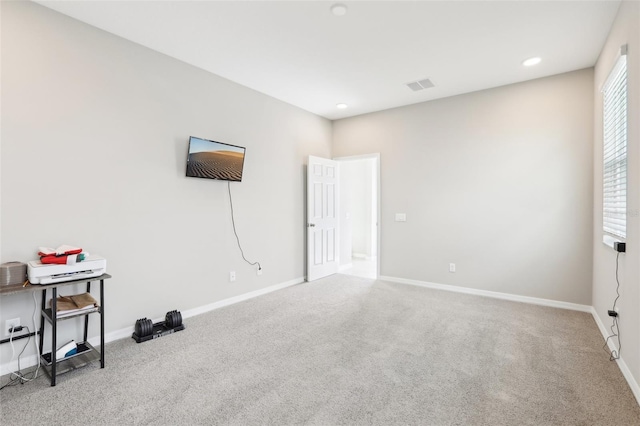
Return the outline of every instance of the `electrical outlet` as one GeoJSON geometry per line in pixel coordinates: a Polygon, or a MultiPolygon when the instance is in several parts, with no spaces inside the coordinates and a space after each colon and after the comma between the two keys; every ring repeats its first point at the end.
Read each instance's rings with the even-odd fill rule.
{"type": "Polygon", "coordinates": [[[234,282],[236,279],[236,272],[234,271],[230,271],[229,276],[229,280],[230,282],[234,282]]]}
{"type": "Polygon", "coordinates": [[[449,272],[451,273],[455,273],[456,271],[456,267],[455,263],[450,263],[449,266],[449,272]]]}
{"type": "Polygon", "coordinates": [[[11,328],[16,327],[21,325],[21,323],[20,318],[13,318],[15,319],[6,320],[5,325],[5,329],[6,335],[10,335],[11,331],[10,333],[11,328]]]}
{"type": "Polygon", "coordinates": [[[262,268],[259,267],[256,272],[258,276],[261,276],[263,272],[262,268]]]}

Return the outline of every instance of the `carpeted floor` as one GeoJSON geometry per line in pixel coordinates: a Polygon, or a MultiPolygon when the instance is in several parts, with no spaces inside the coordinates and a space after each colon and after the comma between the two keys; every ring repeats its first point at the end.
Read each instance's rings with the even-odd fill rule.
{"type": "Polygon", "coordinates": [[[46,375],[34,382],[0,390],[1,425],[211,425],[215,424],[246,425],[576,425],[640,425],[640,409],[617,366],[602,349],[603,340],[590,314],[338,275],[310,283],[306,283],[185,320],[186,330],[138,345],[130,338],[106,345],[106,369],[100,370],[98,363],[58,377],[58,386],[50,388],[46,375]]]}

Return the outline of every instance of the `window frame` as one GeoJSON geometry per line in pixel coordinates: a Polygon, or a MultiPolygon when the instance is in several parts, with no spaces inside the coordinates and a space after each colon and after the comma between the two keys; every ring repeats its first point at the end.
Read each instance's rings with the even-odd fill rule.
{"type": "Polygon", "coordinates": [[[603,137],[602,206],[603,220],[602,226],[603,238],[603,243],[612,246],[614,241],[626,241],[627,231],[628,138],[628,93],[627,70],[627,45],[621,47],[619,56],[602,88],[603,100],[602,99],[603,137]]]}

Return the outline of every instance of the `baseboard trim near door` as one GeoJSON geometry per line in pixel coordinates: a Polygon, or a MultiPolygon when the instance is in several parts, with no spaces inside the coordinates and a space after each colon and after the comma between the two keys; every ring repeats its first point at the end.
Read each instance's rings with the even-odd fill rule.
{"type": "Polygon", "coordinates": [[[380,276],[379,280],[411,285],[427,288],[461,293],[481,296],[505,300],[552,307],[591,313],[592,307],[588,305],[577,304],[573,303],[533,297],[517,295],[506,293],[455,286],[395,277],[385,276],[380,276]]]}
{"type": "Polygon", "coordinates": [[[340,264],[339,271],[340,272],[342,272],[349,269],[353,267],[353,264],[351,263],[347,263],[349,264],[341,265],[340,264]]]}

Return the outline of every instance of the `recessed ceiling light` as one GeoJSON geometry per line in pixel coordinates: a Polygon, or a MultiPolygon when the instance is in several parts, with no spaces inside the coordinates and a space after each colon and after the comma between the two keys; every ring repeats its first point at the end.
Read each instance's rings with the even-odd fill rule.
{"type": "Polygon", "coordinates": [[[338,109],[345,109],[349,106],[347,104],[343,103],[340,103],[336,104],[336,106],[338,109]]]}
{"type": "Polygon", "coordinates": [[[338,16],[344,16],[347,12],[347,6],[343,4],[333,4],[330,9],[333,15],[338,16]]]}
{"type": "Polygon", "coordinates": [[[537,64],[541,62],[541,58],[539,57],[533,57],[528,59],[522,62],[522,65],[527,66],[532,66],[537,64]]]}

